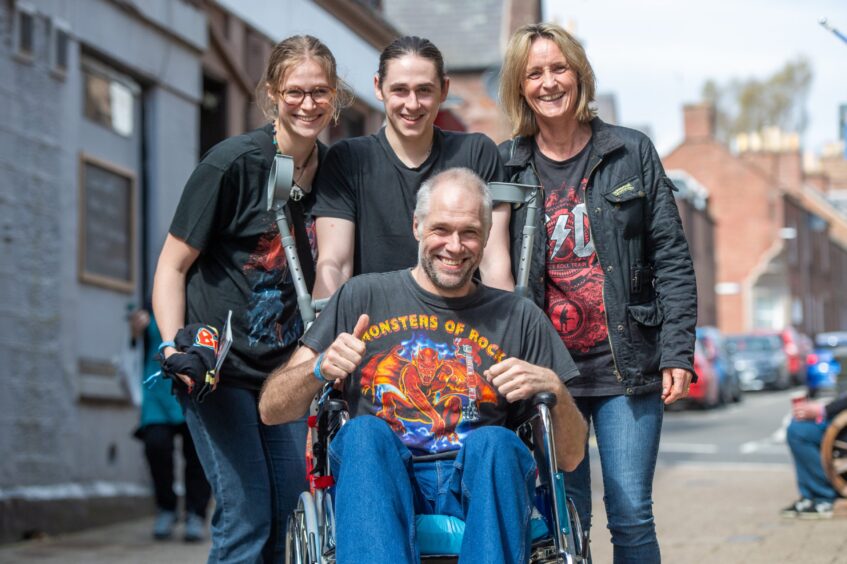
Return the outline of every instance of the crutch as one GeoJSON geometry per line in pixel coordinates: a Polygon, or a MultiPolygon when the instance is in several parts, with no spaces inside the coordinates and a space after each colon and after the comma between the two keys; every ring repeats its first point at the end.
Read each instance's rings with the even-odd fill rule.
{"type": "MultiPolygon", "coordinates": [[[[559,470],[556,458],[551,409],[556,404],[556,398],[552,394],[544,393],[536,396],[533,402],[539,413],[543,429],[536,427],[534,440],[539,472],[544,482],[548,484],[552,501],[551,518],[553,529],[552,533],[556,555],[564,562],[582,562],[587,554],[587,539],[583,532],[573,504],[568,500],[565,486],[564,473],[559,470]]],[[[536,223],[543,192],[541,186],[511,183],[494,182],[487,184],[494,203],[508,203],[514,206],[526,206],[525,222],[522,229],[521,246],[516,282],[515,293],[523,297],[529,297],[529,288],[528,283],[533,247],[537,229],[536,223]]]]}
{"type": "Polygon", "coordinates": [[[536,220],[539,207],[539,201],[542,191],[540,186],[500,182],[492,182],[488,184],[492,199],[496,203],[508,203],[512,205],[526,205],[526,220],[522,230],[521,249],[516,282],[515,293],[523,297],[529,297],[529,291],[528,282],[533,245],[536,234],[536,220]]]}
{"type": "Polygon", "coordinates": [[[307,286],[286,212],[293,184],[294,161],[292,157],[276,153],[270,171],[267,184],[266,205],[268,211],[273,212],[280,234],[282,244],[296,292],[298,306],[306,331],[316,319],[316,314],[325,304],[326,300],[314,301],[307,286]]]}

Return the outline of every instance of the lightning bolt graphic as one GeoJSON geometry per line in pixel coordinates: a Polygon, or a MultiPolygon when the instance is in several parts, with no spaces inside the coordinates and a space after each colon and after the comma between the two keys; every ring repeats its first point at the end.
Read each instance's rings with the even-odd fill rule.
{"type": "Polygon", "coordinates": [[[565,212],[560,215],[557,220],[556,225],[553,231],[551,238],[555,243],[551,256],[555,257],[571,231],[571,229],[566,227],[569,214],[565,212]]]}

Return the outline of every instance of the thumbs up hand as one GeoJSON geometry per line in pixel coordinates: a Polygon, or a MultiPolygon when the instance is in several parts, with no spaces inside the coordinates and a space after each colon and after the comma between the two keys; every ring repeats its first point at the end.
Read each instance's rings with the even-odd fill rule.
{"type": "Polygon", "coordinates": [[[362,314],[357,321],[352,334],[346,333],[341,333],[319,359],[321,363],[319,369],[322,376],[327,380],[342,380],[348,377],[358,366],[362,361],[366,348],[365,344],[361,339],[370,323],[368,314],[362,314]]]}

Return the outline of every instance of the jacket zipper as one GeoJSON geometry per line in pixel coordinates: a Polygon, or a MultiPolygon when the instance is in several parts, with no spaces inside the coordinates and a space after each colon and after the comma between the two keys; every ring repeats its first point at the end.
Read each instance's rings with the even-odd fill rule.
{"type": "MultiPolygon", "coordinates": [[[[609,323],[608,312],[605,297],[606,275],[605,268],[601,259],[601,254],[597,248],[596,244],[596,240],[593,236],[593,221],[589,221],[589,231],[592,241],[595,241],[595,252],[602,271],[604,272],[604,277],[601,295],[604,308],[604,316],[607,327],[607,336],[613,360],[614,369],[619,382],[623,383],[622,375],[618,367],[611,333],[612,329],[609,323]]],[[[588,179],[586,186],[585,200],[588,211],[590,215],[590,205],[588,201],[588,190],[591,185],[590,180],[602,160],[601,157],[595,164],[589,172],[588,179]]]]}

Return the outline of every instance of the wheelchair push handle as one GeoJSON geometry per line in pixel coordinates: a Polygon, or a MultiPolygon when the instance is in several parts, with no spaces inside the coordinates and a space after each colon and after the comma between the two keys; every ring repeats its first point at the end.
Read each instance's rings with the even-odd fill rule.
{"type": "Polygon", "coordinates": [[[533,407],[536,407],[542,404],[550,408],[554,407],[557,403],[557,399],[556,395],[550,392],[542,392],[537,394],[533,397],[532,402],[533,407]]]}

